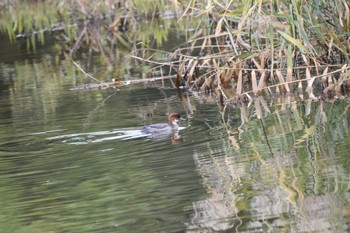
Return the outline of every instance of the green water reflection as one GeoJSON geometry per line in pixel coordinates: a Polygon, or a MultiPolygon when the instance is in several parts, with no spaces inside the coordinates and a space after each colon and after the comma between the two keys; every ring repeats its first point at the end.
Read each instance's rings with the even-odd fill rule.
{"type": "MultiPolygon", "coordinates": [[[[185,91],[177,92],[170,83],[157,83],[125,87],[119,92],[100,90],[74,92],[69,89],[87,81],[68,60],[44,53],[31,57],[0,64],[0,232],[213,232],[217,231],[240,232],[288,231],[295,232],[347,232],[349,223],[349,160],[350,148],[348,100],[328,102],[276,98],[272,100],[258,99],[249,106],[219,108],[214,99],[208,96],[204,99],[185,91]],[[145,124],[165,121],[167,112],[181,112],[184,119],[180,124],[186,128],[181,131],[183,143],[174,145],[170,138],[154,140],[144,137],[118,137],[138,130],[145,124]]],[[[109,79],[105,64],[92,55],[90,71],[97,77],[109,79]]],[[[130,69],[130,78],[137,78],[142,71],[130,69]]],[[[88,68],[85,55],[79,60],[88,68]]]]}

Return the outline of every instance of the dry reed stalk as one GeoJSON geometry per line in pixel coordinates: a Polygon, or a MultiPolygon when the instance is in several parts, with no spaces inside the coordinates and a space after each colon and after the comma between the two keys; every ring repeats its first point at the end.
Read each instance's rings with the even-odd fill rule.
{"type": "Polygon", "coordinates": [[[323,77],[321,77],[321,83],[324,84],[327,82],[328,78],[327,72],[328,74],[328,68],[330,67],[326,67],[326,68],[323,72],[323,77]]]}
{"type": "Polygon", "coordinates": [[[255,71],[253,70],[251,73],[252,91],[253,90],[254,95],[256,96],[258,95],[258,91],[257,80],[255,71]]]}
{"type": "Polygon", "coordinates": [[[307,86],[305,90],[307,93],[311,93],[312,91],[313,83],[315,79],[314,76],[312,79],[311,76],[309,68],[306,69],[306,74],[307,86]]]}
{"type": "Polygon", "coordinates": [[[256,114],[257,119],[261,119],[262,117],[262,112],[260,104],[260,101],[257,97],[254,101],[255,112],[256,114]]]}
{"type": "Polygon", "coordinates": [[[284,87],[285,92],[290,93],[289,85],[288,84],[290,83],[286,83],[281,72],[278,70],[275,71],[276,73],[280,83],[279,85],[282,85],[283,89],[284,87]]]}
{"type": "Polygon", "coordinates": [[[242,94],[243,88],[243,76],[242,69],[239,69],[238,78],[237,84],[237,88],[236,93],[240,96],[242,94]]]}
{"type": "Polygon", "coordinates": [[[258,91],[261,92],[261,91],[266,85],[266,74],[264,71],[261,75],[258,86],[258,91]]]}

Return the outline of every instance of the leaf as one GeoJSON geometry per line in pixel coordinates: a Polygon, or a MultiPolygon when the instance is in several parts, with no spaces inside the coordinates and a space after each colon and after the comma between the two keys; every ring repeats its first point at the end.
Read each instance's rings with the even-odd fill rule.
{"type": "Polygon", "coordinates": [[[285,83],[282,73],[278,70],[276,70],[276,73],[280,83],[284,87],[286,92],[289,93],[290,93],[290,91],[289,87],[287,83],[285,83]]]}
{"type": "Polygon", "coordinates": [[[251,74],[252,87],[254,95],[257,95],[258,94],[258,90],[257,81],[255,70],[253,70],[251,74]]]}
{"type": "Polygon", "coordinates": [[[306,32],[305,31],[304,26],[302,26],[299,22],[296,21],[293,23],[297,26],[299,33],[301,36],[304,42],[304,43],[307,47],[310,52],[315,51],[313,47],[310,42],[309,37],[308,37],[306,32]]]}
{"type": "Polygon", "coordinates": [[[193,79],[193,75],[196,67],[198,63],[198,60],[196,60],[192,66],[188,75],[189,76],[192,81],[193,79]]]}
{"type": "Polygon", "coordinates": [[[293,57],[292,46],[290,45],[288,45],[287,60],[287,82],[289,86],[289,87],[291,90],[293,86],[291,82],[292,82],[293,78],[292,74],[293,74],[292,68],[293,66],[293,57]]]}
{"type": "Polygon", "coordinates": [[[312,86],[315,79],[315,77],[311,77],[311,74],[309,68],[307,68],[306,71],[306,75],[307,83],[306,92],[308,92],[310,94],[312,91],[312,86]]]}
{"type": "Polygon", "coordinates": [[[224,17],[222,17],[219,21],[216,28],[215,32],[215,36],[219,36],[221,32],[222,28],[223,20],[224,22],[224,17]]]}
{"type": "Polygon", "coordinates": [[[242,8],[238,8],[236,9],[235,9],[231,11],[226,12],[222,14],[219,14],[219,16],[232,16],[230,17],[235,16],[241,16],[242,12],[243,14],[243,10],[242,8]]]}
{"type": "Polygon", "coordinates": [[[237,84],[237,91],[236,91],[238,95],[241,95],[242,94],[243,86],[243,82],[242,77],[243,79],[242,69],[240,69],[239,72],[237,84]]]}
{"type": "Polygon", "coordinates": [[[257,119],[261,119],[262,117],[262,112],[259,99],[255,99],[254,102],[255,111],[257,119]]]}
{"type": "Polygon", "coordinates": [[[255,4],[251,7],[248,9],[250,2],[251,1],[245,1],[243,8],[243,13],[237,28],[237,38],[240,38],[242,29],[243,27],[247,22],[246,22],[249,16],[252,14],[256,7],[258,3],[259,2],[255,2],[255,4]]]}
{"type": "Polygon", "coordinates": [[[253,55],[256,55],[256,53],[250,52],[244,52],[242,53],[235,58],[243,59],[242,60],[248,59],[255,56],[253,55]]]}
{"type": "Polygon", "coordinates": [[[296,46],[301,50],[302,50],[303,53],[305,53],[307,49],[306,48],[301,42],[300,40],[296,39],[285,33],[281,31],[277,30],[278,33],[285,39],[296,46]]]}
{"type": "Polygon", "coordinates": [[[265,82],[266,77],[265,79],[266,75],[266,74],[264,71],[261,75],[258,86],[258,89],[259,91],[266,86],[266,80],[265,82]]]}
{"type": "Polygon", "coordinates": [[[259,71],[260,72],[262,73],[263,69],[257,61],[253,58],[252,59],[252,60],[255,65],[259,71]]]}

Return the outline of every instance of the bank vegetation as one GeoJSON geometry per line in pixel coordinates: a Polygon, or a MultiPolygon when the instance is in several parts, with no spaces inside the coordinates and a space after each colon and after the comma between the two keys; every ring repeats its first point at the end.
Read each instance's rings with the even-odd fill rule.
{"type": "Polygon", "coordinates": [[[88,48],[100,53],[108,62],[113,62],[111,51],[117,47],[131,51],[131,57],[142,63],[146,63],[151,66],[147,73],[147,77],[156,78],[160,77],[175,78],[176,87],[184,86],[189,90],[204,93],[214,93],[218,95],[222,103],[236,103],[265,94],[274,95],[307,92],[310,98],[342,98],[348,95],[350,87],[349,75],[350,33],[350,3],[346,0],[317,1],[277,0],[266,1],[256,0],[243,1],[233,0],[218,1],[214,0],[200,1],[196,0],[180,1],[135,0],[131,1],[111,0],[90,2],[81,0],[69,1],[33,1],[14,0],[0,2],[1,6],[0,29],[8,34],[10,40],[26,40],[28,47],[34,49],[37,43],[45,43],[45,34],[60,31],[59,35],[66,41],[63,50],[72,59],[79,49],[88,48]],[[164,51],[157,49],[166,38],[170,28],[176,28],[178,32],[183,33],[186,41],[170,51],[164,51]],[[151,46],[148,42],[151,37],[157,41],[155,46],[151,46]],[[156,25],[149,31],[150,25],[156,25]]]}
{"type": "Polygon", "coordinates": [[[145,61],[156,63],[153,73],[158,73],[166,67],[170,68],[170,73],[177,73],[177,84],[183,83],[187,88],[204,92],[214,91],[220,95],[222,101],[237,103],[246,98],[251,99],[264,93],[268,95],[299,93],[307,92],[311,98],[319,97],[324,98],[343,97],[348,94],[350,86],[349,77],[350,31],[349,2],[344,0],[320,1],[299,1],[295,0],[281,1],[196,1],[192,0],[187,6],[182,16],[189,20],[199,17],[200,21],[192,37],[184,44],[175,49],[170,55],[171,60],[163,63],[149,59],[145,61]]]}

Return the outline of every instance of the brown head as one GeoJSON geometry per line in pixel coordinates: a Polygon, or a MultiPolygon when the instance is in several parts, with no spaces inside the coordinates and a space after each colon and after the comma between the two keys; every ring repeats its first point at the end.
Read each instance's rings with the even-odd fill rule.
{"type": "Polygon", "coordinates": [[[174,122],[176,125],[177,123],[180,119],[180,114],[178,113],[171,113],[168,118],[169,119],[169,123],[172,124],[174,122]]]}

